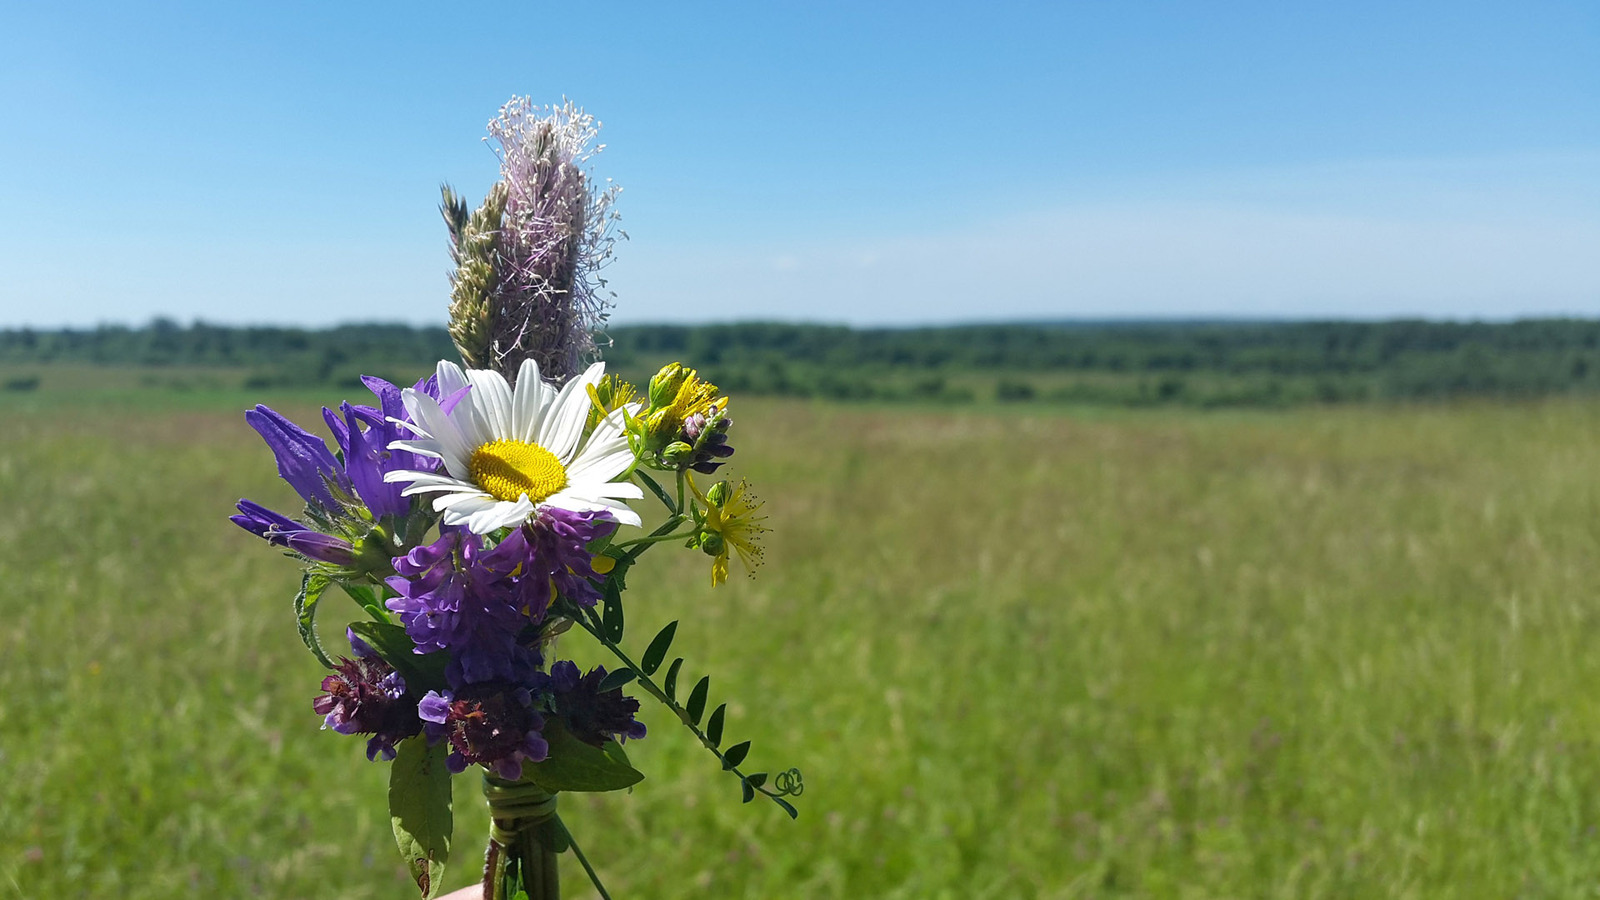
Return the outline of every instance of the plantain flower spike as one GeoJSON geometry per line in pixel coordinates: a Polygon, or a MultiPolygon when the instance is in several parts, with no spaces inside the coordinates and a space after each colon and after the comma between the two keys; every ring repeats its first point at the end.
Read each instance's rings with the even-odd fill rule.
{"type": "Polygon", "coordinates": [[[478,209],[469,213],[466,201],[445,185],[441,209],[449,230],[453,263],[449,331],[467,367],[495,370],[512,381],[526,358],[535,360],[545,381],[560,385],[575,376],[600,352],[595,337],[604,325],[614,297],[599,274],[612,259],[617,235],[614,201],[621,188],[608,183],[599,189],[584,165],[605,146],[594,143],[600,124],[569,101],[558,107],[535,107],[527,97],[513,98],[488,125],[488,139],[501,163],[501,176],[478,209]]]}

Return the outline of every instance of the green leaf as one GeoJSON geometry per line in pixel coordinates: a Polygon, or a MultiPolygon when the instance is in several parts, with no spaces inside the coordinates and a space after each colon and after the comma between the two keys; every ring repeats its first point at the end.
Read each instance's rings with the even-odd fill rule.
{"type": "Polygon", "coordinates": [[[691,723],[698,726],[706,702],[709,684],[709,676],[703,676],[692,690],[686,705],[686,711],[691,723]]]}
{"type": "Polygon", "coordinates": [[[765,784],[767,777],[767,773],[755,773],[747,776],[745,779],[753,788],[760,788],[765,784]]]}
{"type": "Polygon", "coordinates": [[[625,761],[602,748],[585,743],[574,736],[557,720],[548,720],[542,733],[550,748],[545,761],[524,765],[524,777],[550,792],[563,791],[598,792],[618,790],[629,787],[643,780],[644,776],[625,761]]]}
{"type": "Polygon", "coordinates": [[[602,630],[607,639],[614,643],[620,643],[623,637],[624,629],[624,617],[621,599],[621,593],[616,581],[612,579],[607,581],[605,589],[605,599],[602,620],[602,630]]]}
{"type": "Polygon", "coordinates": [[[633,681],[637,674],[633,669],[624,667],[608,673],[600,682],[597,688],[598,692],[603,693],[620,688],[633,681]]]}
{"type": "Polygon", "coordinates": [[[541,822],[537,828],[538,842],[543,846],[558,854],[566,851],[571,845],[570,835],[558,816],[553,816],[541,822]]]}
{"type": "Polygon", "coordinates": [[[381,591],[371,585],[340,581],[340,585],[346,593],[362,607],[374,621],[389,623],[393,621],[382,601],[381,591]]]}
{"type": "Polygon", "coordinates": [[[742,802],[747,803],[751,802],[754,798],[755,794],[755,790],[749,780],[741,780],[742,798],[742,802]]]}
{"type": "Polygon", "coordinates": [[[707,737],[712,745],[716,746],[720,744],[726,709],[726,703],[719,705],[711,715],[706,730],[707,737]]]}
{"type": "Polygon", "coordinates": [[[750,741],[745,741],[731,747],[723,754],[724,758],[724,770],[731,769],[739,765],[746,757],[750,748],[750,741]]]}
{"type": "Polygon", "coordinates": [[[772,797],[773,801],[781,807],[790,815],[791,819],[798,819],[798,812],[794,806],[782,798],[772,797]]]}
{"type": "Polygon", "coordinates": [[[674,620],[662,629],[649,644],[641,660],[641,668],[646,675],[654,674],[663,662],[672,642],[678,622],[674,620]]]}
{"type": "Polygon", "coordinates": [[[675,500],[667,494],[663,487],[650,476],[640,469],[636,469],[634,472],[656,496],[671,513],[678,513],[675,500]]]}
{"type": "Polygon", "coordinates": [[[445,866],[448,860],[453,823],[451,803],[451,782],[446,760],[448,745],[442,741],[430,748],[421,735],[400,741],[390,772],[389,799],[392,827],[401,854],[424,899],[434,897],[442,885],[445,866]]]}
{"type": "Polygon", "coordinates": [[[332,582],[330,578],[324,575],[315,575],[308,573],[303,578],[301,588],[295,600],[295,614],[300,637],[313,654],[325,667],[333,668],[333,664],[321,646],[315,628],[315,615],[317,607],[323,594],[332,582]]]}
{"type": "Polygon", "coordinates": [[[678,676],[684,660],[683,658],[677,658],[670,666],[663,682],[663,690],[667,697],[675,700],[675,690],[678,676]]]}
{"type": "Polygon", "coordinates": [[[405,680],[409,691],[418,696],[430,690],[442,690],[446,688],[444,673],[449,658],[444,650],[427,654],[417,654],[413,643],[402,626],[371,621],[351,623],[348,628],[374,648],[382,658],[393,666],[405,680]]]}
{"type": "Polygon", "coordinates": [[[608,739],[601,748],[606,754],[622,764],[631,766],[631,763],[625,751],[619,742],[613,739],[608,739]]]}

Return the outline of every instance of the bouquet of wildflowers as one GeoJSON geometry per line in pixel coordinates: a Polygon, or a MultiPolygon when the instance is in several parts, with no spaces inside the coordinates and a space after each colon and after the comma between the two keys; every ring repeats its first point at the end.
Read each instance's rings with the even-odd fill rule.
{"type": "Polygon", "coordinates": [[[518,98],[489,125],[503,176],[474,211],[447,187],[442,204],[454,261],[449,329],[464,364],[441,360],[432,375],[406,388],[365,377],[375,400],[323,412],[337,449],[263,405],[245,414],[276,456],[279,473],[306,502],[297,518],[242,500],[233,521],[305,564],[294,612],[304,644],[329,670],[311,707],[335,733],[366,736],[366,756],[391,766],[389,801],[398,846],[424,898],[436,894],[451,847],[451,775],[478,766],[492,817],[484,874],[485,898],[555,898],[557,855],[570,849],[592,878],[595,874],[555,810],[560,791],[619,791],[642,780],[622,746],[646,736],[633,689],[666,706],[739,781],[745,802],[764,794],[794,817],[788,798],[803,790],[798,770],[769,775],[743,770],[750,742],[724,744],[725,704],[707,714],[709,679],[703,676],[684,692],[683,658],[667,660],[678,622],[667,625],[638,652],[625,642],[624,588],[641,554],[659,543],[676,543],[710,556],[713,587],[725,581],[733,554],[750,570],[760,562],[761,508],[745,482],[716,479],[730,455],[728,400],[691,368],[668,364],[641,391],[603,370],[595,340],[610,304],[598,273],[612,256],[615,188],[597,189],[587,169],[597,125],[573,106],[541,110],[518,98]],[[329,652],[320,639],[315,617],[335,588],[356,602],[358,620],[347,625],[349,656],[329,652]],[[585,672],[556,653],[558,635],[584,632],[618,660],[585,672]],[[646,534],[636,504],[650,499],[664,506],[664,521],[646,534]]]}

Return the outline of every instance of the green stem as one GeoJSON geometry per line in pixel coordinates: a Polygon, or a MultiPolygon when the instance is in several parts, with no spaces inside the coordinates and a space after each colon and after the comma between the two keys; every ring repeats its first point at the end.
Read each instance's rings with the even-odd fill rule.
{"type": "MultiPolygon", "coordinates": [[[[619,542],[613,545],[620,549],[637,546],[642,546],[677,539],[687,538],[692,532],[655,534],[650,536],[619,542]]],[[[681,522],[681,517],[674,517],[679,521],[673,522],[674,527],[681,522]]]]}
{"type": "Polygon", "coordinates": [[[556,820],[560,826],[572,851],[588,875],[592,883],[603,900],[611,900],[610,896],[601,882],[598,876],[572,835],[571,831],[565,825],[557,815],[556,820]]]}

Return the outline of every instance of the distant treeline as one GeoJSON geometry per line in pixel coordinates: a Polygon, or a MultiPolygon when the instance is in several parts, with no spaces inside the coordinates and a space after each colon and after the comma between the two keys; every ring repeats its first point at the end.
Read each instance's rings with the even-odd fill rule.
{"type": "MultiPolygon", "coordinates": [[[[635,379],[674,359],[697,366],[726,389],[744,392],[866,400],[968,401],[973,400],[1249,405],[1482,395],[1529,396],[1600,390],[1600,320],[1554,319],[1505,323],[1389,322],[1012,324],[908,329],[870,329],[769,323],[611,328],[605,358],[635,379]]],[[[157,320],[146,326],[47,331],[0,330],[0,364],[74,364],[200,367],[244,370],[249,387],[352,385],[360,372],[406,378],[455,353],[444,329],[388,325],[353,325],[321,330],[228,327],[157,320]]]]}

